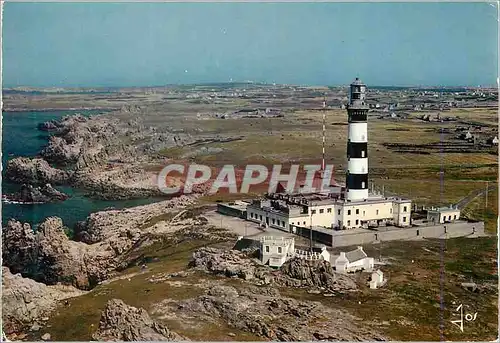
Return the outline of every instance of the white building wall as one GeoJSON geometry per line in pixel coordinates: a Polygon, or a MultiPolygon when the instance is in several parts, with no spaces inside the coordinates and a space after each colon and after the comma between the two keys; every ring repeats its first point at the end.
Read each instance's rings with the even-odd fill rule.
{"type": "Polygon", "coordinates": [[[343,215],[343,224],[347,229],[361,227],[363,221],[368,221],[388,219],[393,219],[393,206],[392,201],[388,200],[387,202],[375,203],[355,203],[349,204],[344,206],[342,211],[343,215]]]}
{"type": "Polygon", "coordinates": [[[450,221],[452,222],[459,219],[460,217],[460,210],[458,209],[449,209],[451,210],[441,211],[437,211],[429,210],[427,215],[427,219],[429,222],[433,222],[437,224],[439,223],[442,224],[446,222],[444,221],[450,221]]]}
{"type": "Polygon", "coordinates": [[[410,226],[411,218],[411,201],[406,201],[408,202],[394,202],[393,205],[393,211],[394,215],[393,219],[396,226],[400,226],[402,227],[406,226],[410,226]]]}
{"type": "Polygon", "coordinates": [[[292,238],[275,237],[274,239],[265,239],[260,242],[260,250],[261,262],[264,264],[269,263],[269,265],[277,267],[281,266],[286,260],[288,254],[293,254],[295,250],[294,243],[294,239],[292,238]]]}
{"type": "Polygon", "coordinates": [[[247,210],[247,220],[252,221],[258,223],[268,223],[269,227],[276,228],[282,230],[289,231],[289,219],[287,215],[274,212],[268,212],[262,209],[255,208],[248,205],[247,210]]]}

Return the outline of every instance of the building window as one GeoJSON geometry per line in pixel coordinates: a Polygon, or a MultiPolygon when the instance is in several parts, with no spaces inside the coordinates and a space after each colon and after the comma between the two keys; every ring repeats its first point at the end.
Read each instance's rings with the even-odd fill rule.
{"type": "Polygon", "coordinates": [[[359,209],[356,209],[356,214],[359,214],[359,209]]]}
{"type": "Polygon", "coordinates": [[[339,216],[341,214],[341,210],[339,208],[338,213],[339,216]]]}
{"type": "Polygon", "coordinates": [[[416,231],[417,236],[419,236],[419,230],[416,231]]]}
{"type": "Polygon", "coordinates": [[[275,219],[273,217],[272,222],[272,224],[275,224],[275,219]]]}
{"type": "Polygon", "coordinates": [[[363,216],[365,216],[365,211],[363,211],[363,216]]]}
{"type": "Polygon", "coordinates": [[[250,213],[250,217],[253,218],[253,213],[250,213]]]}
{"type": "Polygon", "coordinates": [[[347,226],[350,226],[350,220],[347,221],[347,226]]]}
{"type": "Polygon", "coordinates": [[[290,223],[293,225],[294,225],[294,222],[290,223]]]}
{"type": "Polygon", "coordinates": [[[320,214],[324,213],[324,209],[320,209],[319,212],[320,214]]]}
{"type": "Polygon", "coordinates": [[[305,220],[303,223],[304,227],[306,224],[305,220]]]}
{"type": "Polygon", "coordinates": [[[376,213],[376,215],[379,215],[379,210],[377,208],[376,213]]]}
{"type": "Polygon", "coordinates": [[[286,222],[282,221],[282,226],[285,227],[285,223],[286,222]]]}
{"type": "Polygon", "coordinates": [[[347,213],[347,215],[350,215],[351,214],[351,210],[348,210],[347,213]]]}
{"type": "Polygon", "coordinates": [[[403,208],[403,212],[407,212],[407,208],[405,205],[403,208]]]}
{"type": "Polygon", "coordinates": [[[327,210],[327,213],[331,213],[332,211],[331,207],[330,209],[329,207],[327,210]]]}
{"type": "Polygon", "coordinates": [[[403,222],[406,222],[406,217],[403,217],[403,222]]]}
{"type": "Polygon", "coordinates": [[[278,253],[281,254],[282,252],[282,247],[278,247],[278,253]]]}
{"type": "Polygon", "coordinates": [[[265,246],[265,252],[268,253],[269,253],[269,246],[265,246]]]}
{"type": "Polygon", "coordinates": [[[456,220],[456,216],[455,214],[453,219],[456,220]]]}
{"type": "Polygon", "coordinates": [[[262,222],[262,215],[260,215],[260,219],[262,222]]]}
{"type": "Polygon", "coordinates": [[[450,222],[451,220],[451,214],[448,219],[450,222]]]}
{"type": "Polygon", "coordinates": [[[315,214],[316,212],[316,210],[312,210],[311,213],[311,214],[315,214]]]}
{"type": "Polygon", "coordinates": [[[359,220],[356,219],[355,223],[357,224],[355,225],[359,225],[359,220]]]}
{"type": "Polygon", "coordinates": [[[392,207],[390,210],[391,215],[393,212],[392,207]]]}

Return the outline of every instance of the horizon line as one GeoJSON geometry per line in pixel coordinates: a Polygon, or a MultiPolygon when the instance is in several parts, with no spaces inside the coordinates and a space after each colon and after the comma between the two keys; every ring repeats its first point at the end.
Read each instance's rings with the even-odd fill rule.
{"type": "MultiPolygon", "coordinates": [[[[315,84],[301,84],[279,83],[260,81],[247,81],[220,81],[184,83],[177,83],[154,85],[112,85],[106,86],[100,85],[92,86],[88,85],[84,86],[58,86],[54,85],[48,86],[33,86],[29,85],[11,86],[2,85],[2,91],[7,90],[16,90],[24,88],[37,89],[117,89],[151,88],[158,88],[186,86],[197,86],[223,84],[226,85],[237,84],[283,86],[308,87],[322,88],[327,87],[332,87],[337,88],[348,87],[350,83],[342,84],[333,84],[329,85],[315,84]]],[[[422,85],[399,85],[395,84],[391,85],[367,85],[367,88],[387,88],[391,87],[398,88],[496,88],[500,88],[498,82],[496,85],[492,84],[480,85],[438,85],[434,84],[422,85]]]]}

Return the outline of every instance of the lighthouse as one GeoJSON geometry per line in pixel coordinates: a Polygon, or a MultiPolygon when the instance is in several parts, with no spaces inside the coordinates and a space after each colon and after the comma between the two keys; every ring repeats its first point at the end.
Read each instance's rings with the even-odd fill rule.
{"type": "Polygon", "coordinates": [[[360,80],[357,77],[350,86],[349,95],[349,103],[347,107],[348,117],[347,163],[346,182],[346,199],[349,201],[362,201],[368,198],[368,152],[367,147],[368,143],[367,122],[367,115],[369,107],[365,102],[366,85],[360,80]]]}

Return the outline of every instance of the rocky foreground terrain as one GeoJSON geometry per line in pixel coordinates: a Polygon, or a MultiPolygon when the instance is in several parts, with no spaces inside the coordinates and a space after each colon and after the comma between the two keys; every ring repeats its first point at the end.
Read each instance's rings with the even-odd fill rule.
{"type": "Polygon", "coordinates": [[[48,286],[28,278],[24,278],[19,274],[12,274],[8,267],[2,267],[2,298],[3,320],[3,330],[6,332],[19,332],[27,325],[31,326],[31,330],[37,330],[42,322],[47,321],[52,311],[57,307],[60,300],[67,299],[86,293],[71,286],[59,285],[48,286]]]}
{"type": "Polygon", "coordinates": [[[187,339],[170,330],[165,326],[154,321],[151,318],[145,310],[141,308],[136,308],[128,305],[119,299],[111,299],[107,304],[102,314],[98,329],[93,335],[93,339],[97,341],[186,341],[187,339]]]}
{"type": "Polygon", "coordinates": [[[198,297],[182,301],[175,301],[167,299],[157,304],[154,311],[161,317],[183,321],[186,326],[193,325],[198,321],[213,322],[221,321],[236,329],[246,331],[266,340],[283,341],[337,340],[341,341],[386,340],[383,336],[363,327],[362,320],[351,315],[344,310],[328,308],[318,302],[302,301],[282,296],[277,289],[270,287],[260,287],[252,286],[238,290],[234,287],[217,284],[208,284],[206,288],[205,294],[198,297]]]}

